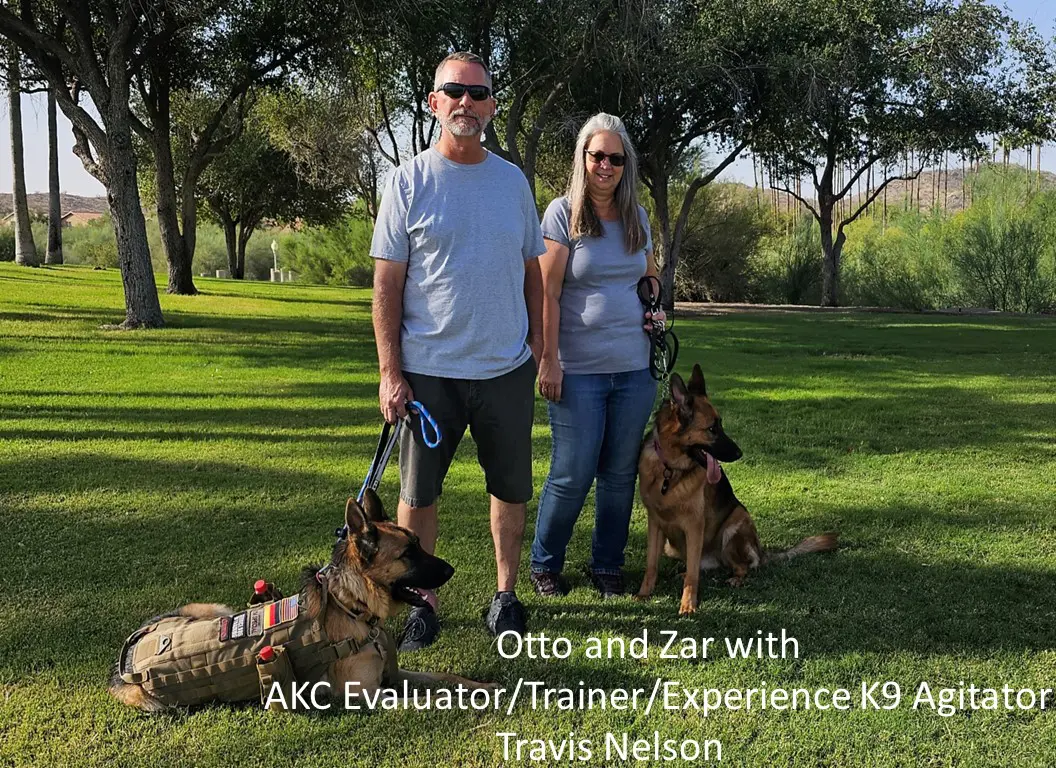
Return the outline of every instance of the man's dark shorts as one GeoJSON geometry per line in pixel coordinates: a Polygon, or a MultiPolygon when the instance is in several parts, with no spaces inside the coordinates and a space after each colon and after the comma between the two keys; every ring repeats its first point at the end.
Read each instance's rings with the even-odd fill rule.
{"type": "Polygon", "coordinates": [[[401,431],[399,458],[402,500],[414,507],[430,506],[440,495],[449,466],[467,426],[476,444],[478,461],[484,470],[487,492],[506,503],[525,503],[533,496],[532,463],[532,434],[536,369],[534,359],[530,359],[513,371],[493,379],[483,380],[454,379],[404,372],[415,398],[425,406],[440,426],[443,440],[436,449],[424,445],[417,414],[411,414],[411,428],[401,431]]]}

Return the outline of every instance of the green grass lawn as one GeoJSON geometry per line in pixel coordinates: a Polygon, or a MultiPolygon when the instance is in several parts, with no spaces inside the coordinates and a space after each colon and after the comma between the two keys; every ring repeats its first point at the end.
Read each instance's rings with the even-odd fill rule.
{"type": "MultiPolygon", "coordinates": [[[[924,315],[754,313],[678,320],[681,371],[700,361],[728,432],[746,453],[727,473],[769,546],[790,546],[804,535],[838,528],[844,548],[759,572],[739,591],[705,578],[697,617],[678,619],[679,577],[674,563],[663,564],[656,600],[597,600],[580,570],[589,555],[590,513],[578,526],[568,560],[574,590],[566,599],[543,602],[520,580],[532,628],[582,644],[589,635],[627,638],[671,628],[692,636],[744,636],[784,628],[800,642],[799,660],[591,660],[578,651],[567,661],[501,660],[479,617],[495,586],[486,497],[470,439],[465,441],[444,489],[438,553],[456,566],[456,577],[441,592],[444,632],[436,647],[403,658],[404,666],[514,684],[520,676],[557,686],[650,687],[656,677],[707,687],[846,687],[858,692],[862,680],[899,682],[907,698],[896,711],[656,713],[602,711],[538,712],[521,705],[511,714],[385,712],[295,716],[227,706],[152,718],[117,705],[104,687],[122,640],[147,617],[190,601],[244,602],[253,579],[266,577],[291,592],[303,564],[325,560],[346,499],[363,481],[380,427],[368,291],[199,279],[199,297],[161,296],[168,328],[150,332],[102,331],[99,326],[124,317],[119,275],[73,267],[31,270],[0,263],[0,687],[0,765],[83,766],[490,766],[502,763],[500,730],[530,738],[602,738],[607,730],[721,741],[724,766],[1056,765],[1056,711],[962,712],[950,717],[910,708],[917,684],[1056,688],[1056,322],[1051,318],[974,318],[924,315]]],[[[628,548],[628,584],[636,590],[644,565],[645,519],[636,508],[628,548]]],[[[534,438],[536,488],[546,475],[549,445],[544,405],[538,400],[534,438]]],[[[380,490],[393,509],[398,489],[394,465],[380,490]]]]}

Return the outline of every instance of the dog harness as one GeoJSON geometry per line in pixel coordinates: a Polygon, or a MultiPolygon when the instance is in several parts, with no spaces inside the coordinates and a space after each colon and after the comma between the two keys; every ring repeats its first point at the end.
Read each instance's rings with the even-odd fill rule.
{"type": "MultiPolygon", "coordinates": [[[[385,658],[385,646],[391,645],[376,617],[366,622],[372,629],[363,644],[349,638],[332,643],[323,624],[329,591],[322,578],[322,605],[316,619],[307,615],[304,593],[251,607],[239,613],[205,620],[181,616],[164,617],[136,631],[125,641],[120,658],[120,677],[125,683],[141,685],[150,695],[169,706],[189,706],[211,701],[231,702],[266,698],[274,681],[286,687],[295,682],[317,682],[326,679],[330,665],[340,659],[372,649],[385,658]],[[273,653],[260,653],[267,645],[273,649],[273,653]]],[[[362,622],[363,618],[333,598],[341,610],[362,622]]]]}

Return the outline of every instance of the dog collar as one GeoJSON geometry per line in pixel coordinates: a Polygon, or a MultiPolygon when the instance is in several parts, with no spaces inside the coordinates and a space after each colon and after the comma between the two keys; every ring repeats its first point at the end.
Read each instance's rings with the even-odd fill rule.
{"type": "Polygon", "coordinates": [[[316,580],[322,591],[322,607],[321,614],[325,613],[326,603],[331,599],[337,607],[354,621],[361,621],[373,628],[378,624],[379,618],[364,610],[358,611],[351,608],[337,597],[330,588],[328,574],[329,564],[316,573],[316,580]]]}
{"type": "Polygon", "coordinates": [[[654,428],[653,443],[653,447],[658,459],[659,459],[664,467],[664,472],[663,474],[664,480],[661,487],[661,494],[665,496],[669,489],[670,481],[674,474],[674,470],[669,466],[664,458],[658,436],[654,428]]]}

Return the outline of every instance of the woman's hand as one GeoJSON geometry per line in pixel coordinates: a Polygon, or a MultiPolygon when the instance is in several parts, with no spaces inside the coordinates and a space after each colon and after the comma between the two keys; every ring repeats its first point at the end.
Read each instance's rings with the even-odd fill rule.
{"type": "Polygon", "coordinates": [[[653,321],[666,323],[666,313],[662,309],[654,313],[647,311],[644,314],[645,322],[643,325],[644,332],[651,334],[653,329],[653,321]]]}
{"type": "Polygon", "coordinates": [[[540,394],[547,400],[555,403],[560,401],[562,388],[563,372],[556,358],[544,354],[540,363],[538,377],[538,386],[540,394]]]}

